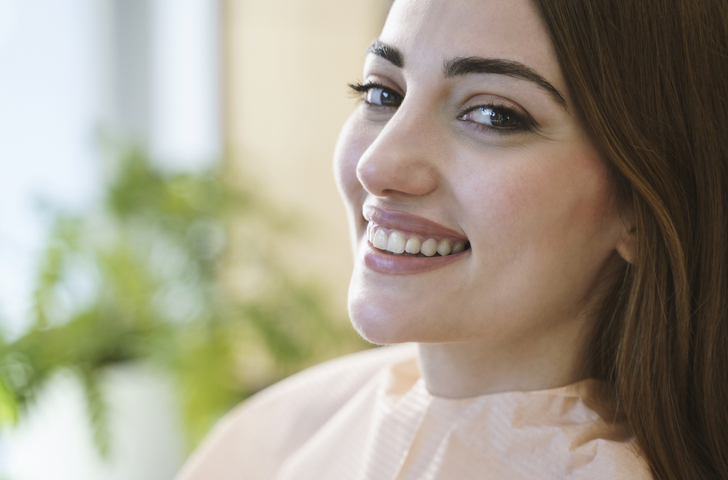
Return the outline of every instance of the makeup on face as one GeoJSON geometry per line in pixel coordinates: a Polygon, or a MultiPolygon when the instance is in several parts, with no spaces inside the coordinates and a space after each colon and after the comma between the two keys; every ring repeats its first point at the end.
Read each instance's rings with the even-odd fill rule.
{"type": "Polygon", "coordinates": [[[380,343],[410,341],[427,343],[484,342],[488,353],[548,350],[556,356],[576,348],[563,339],[577,339],[613,266],[620,261],[615,252],[623,231],[604,160],[575,115],[545,26],[530,0],[396,1],[379,39],[370,45],[362,80],[351,85],[362,101],[343,129],[335,153],[336,179],[346,203],[353,233],[355,262],[349,294],[350,313],[355,326],[369,340],[380,343]]]}

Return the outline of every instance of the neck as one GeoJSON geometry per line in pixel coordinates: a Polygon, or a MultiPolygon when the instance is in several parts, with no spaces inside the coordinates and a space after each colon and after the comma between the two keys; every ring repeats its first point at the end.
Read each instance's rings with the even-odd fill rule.
{"type": "Polygon", "coordinates": [[[515,343],[511,342],[477,342],[419,343],[420,366],[423,378],[430,393],[436,396],[451,398],[465,398],[488,394],[512,391],[528,391],[548,389],[563,386],[586,378],[582,368],[583,360],[581,355],[582,349],[572,347],[584,344],[575,338],[570,341],[550,341],[540,338],[515,343]]]}

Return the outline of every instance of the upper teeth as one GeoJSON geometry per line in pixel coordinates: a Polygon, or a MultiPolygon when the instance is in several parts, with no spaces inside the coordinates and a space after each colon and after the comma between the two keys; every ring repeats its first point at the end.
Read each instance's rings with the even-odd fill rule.
{"type": "Polygon", "coordinates": [[[449,239],[444,239],[438,242],[435,238],[428,238],[423,240],[416,236],[411,236],[407,239],[404,233],[393,229],[388,235],[385,229],[369,222],[367,229],[367,237],[369,241],[375,248],[397,254],[407,253],[412,254],[416,254],[421,253],[426,256],[430,257],[438,253],[442,256],[461,252],[465,250],[466,242],[457,240],[454,244],[449,239]]]}

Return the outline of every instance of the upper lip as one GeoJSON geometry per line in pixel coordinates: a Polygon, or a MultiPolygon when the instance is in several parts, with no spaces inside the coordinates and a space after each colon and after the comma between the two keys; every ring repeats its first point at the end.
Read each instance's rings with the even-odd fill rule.
{"type": "Polygon", "coordinates": [[[427,237],[444,237],[457,239],[467,241],[468,239],[460,233],[428,219],[409,213],[397,210],[384,209],[373,205],[363,205],[363,215],[366,220],[386,228],[409,232],[421,235],[427,237]]]}

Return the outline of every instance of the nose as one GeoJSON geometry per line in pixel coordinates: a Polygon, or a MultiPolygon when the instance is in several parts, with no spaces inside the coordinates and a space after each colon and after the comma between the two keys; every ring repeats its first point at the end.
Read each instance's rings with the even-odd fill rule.
{"type": "Polygon", "coordinates": [[[427,195],[437,189],[439,176],[437,165],[439,147],[438,134],[435,121],[432,114],[422,109],[408,108],[406,99],[361,157],[357,165],[356,174],[361,184],[370,194],[380,197],[402,197],[427,195]]]}

